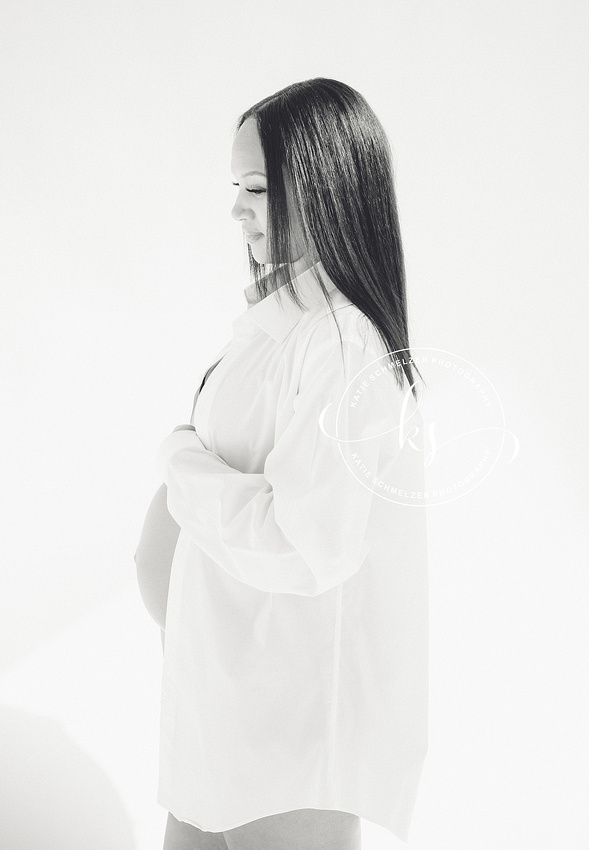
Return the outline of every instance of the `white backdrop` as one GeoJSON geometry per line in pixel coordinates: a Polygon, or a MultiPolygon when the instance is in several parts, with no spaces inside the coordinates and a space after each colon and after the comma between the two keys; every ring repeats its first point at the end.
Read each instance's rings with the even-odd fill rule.
{"type": "MultiPolygon", "coordinates": [[[[229,216],[234,197],[229,164],[233,122],[250,104],[292,82],[316,76],[339,78],[365,94],[392,138],[407,267],[413,345],[449,349],[477,365],[494,383],[521,448],[515,462],[504,455],[483,487],[430,511],[431,657],[430,747],[409,843],[415,850],[573,850],[587,847],[587,564],[586,333],[587,301],[587,5],[570,0],[425,3],[421,0],[213,3],[178,0],[3,0],[0,24],[1,359],[2,479],[0,694],[0,845],[7,850],[159,850],[166,816],[155,803],[161,650],[158,631],[140,604],[133,557],[144,514],[158,482],[154,456],[162,437],[190,415],[196,375],[229,338],[232,320],[245,308],[246,271],[240,228],[229,216]]],[[[403,846],[366,824],[362,850],[403,846]]]]}

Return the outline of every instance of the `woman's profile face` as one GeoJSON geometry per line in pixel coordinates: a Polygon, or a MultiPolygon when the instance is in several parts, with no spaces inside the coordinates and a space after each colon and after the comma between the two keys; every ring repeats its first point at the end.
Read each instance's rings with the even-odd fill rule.
{"type": "Polygon", "coordinates": [[[240,221],[255,260],[259,263],[267,263],[266,239],[267,225],[267,186],[264,155],[255,120],[251,118],[244,122],[237,133],[233,144],[231,166],[232,172],[236,181],[234,185],[238,187],[238,195],[231,213],[235,220],[240,221]]]}
{"type": "MultiPolygon", "coordinates": [[[[259,263],[264,264],[272,261],[268,255],[266,240],[267,228],[267,185],[264,155],[255,118],[248,118],[239,129],[234,140],[232,151],[231,167],[238,193],[236,201],[231,213],[235,221],[240,221],[254,258],[259,263]]],[[[292,203],[292,198],[287,179],[285,181],[286,192],[293,239],[289,261],[294,262],[304,253],[300,247],[300,230],[292,203]]]]}

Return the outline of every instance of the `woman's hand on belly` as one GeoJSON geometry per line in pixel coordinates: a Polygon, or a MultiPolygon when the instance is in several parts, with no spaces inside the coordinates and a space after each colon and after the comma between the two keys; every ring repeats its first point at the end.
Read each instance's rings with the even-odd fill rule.
{"type": "Polygon", "coordinates": [[[179,534],[180,528],[167,509],[167,487],[163,483],[156,493],[148,509],[144,522],[139,543],[134,558],[137,570],[137,577],[140,591],[144,604],[150,615],[161,628],[165,629],[165,622],[168,590],[173,557],[179,534]]]}

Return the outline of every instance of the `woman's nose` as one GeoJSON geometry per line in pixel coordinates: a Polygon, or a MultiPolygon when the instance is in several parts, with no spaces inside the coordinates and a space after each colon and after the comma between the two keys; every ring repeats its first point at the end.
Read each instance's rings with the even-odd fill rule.
{"type": "Polygon", "coordinates": [[[231,216],[237,221],[253,218],[253,211],[244,204],[240,197],[238,197],[231,211],[231,216]]]}

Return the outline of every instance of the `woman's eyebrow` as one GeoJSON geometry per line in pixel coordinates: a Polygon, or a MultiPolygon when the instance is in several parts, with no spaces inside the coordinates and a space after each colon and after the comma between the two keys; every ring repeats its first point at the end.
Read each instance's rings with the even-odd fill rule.
{"type": "Polygon", "coordinates": [[[257,171],[248,171],[242,175],[242,177],[246,177],[252,175],[257,174],[264,177],[267,175],[263,172],[257,171]]]}

